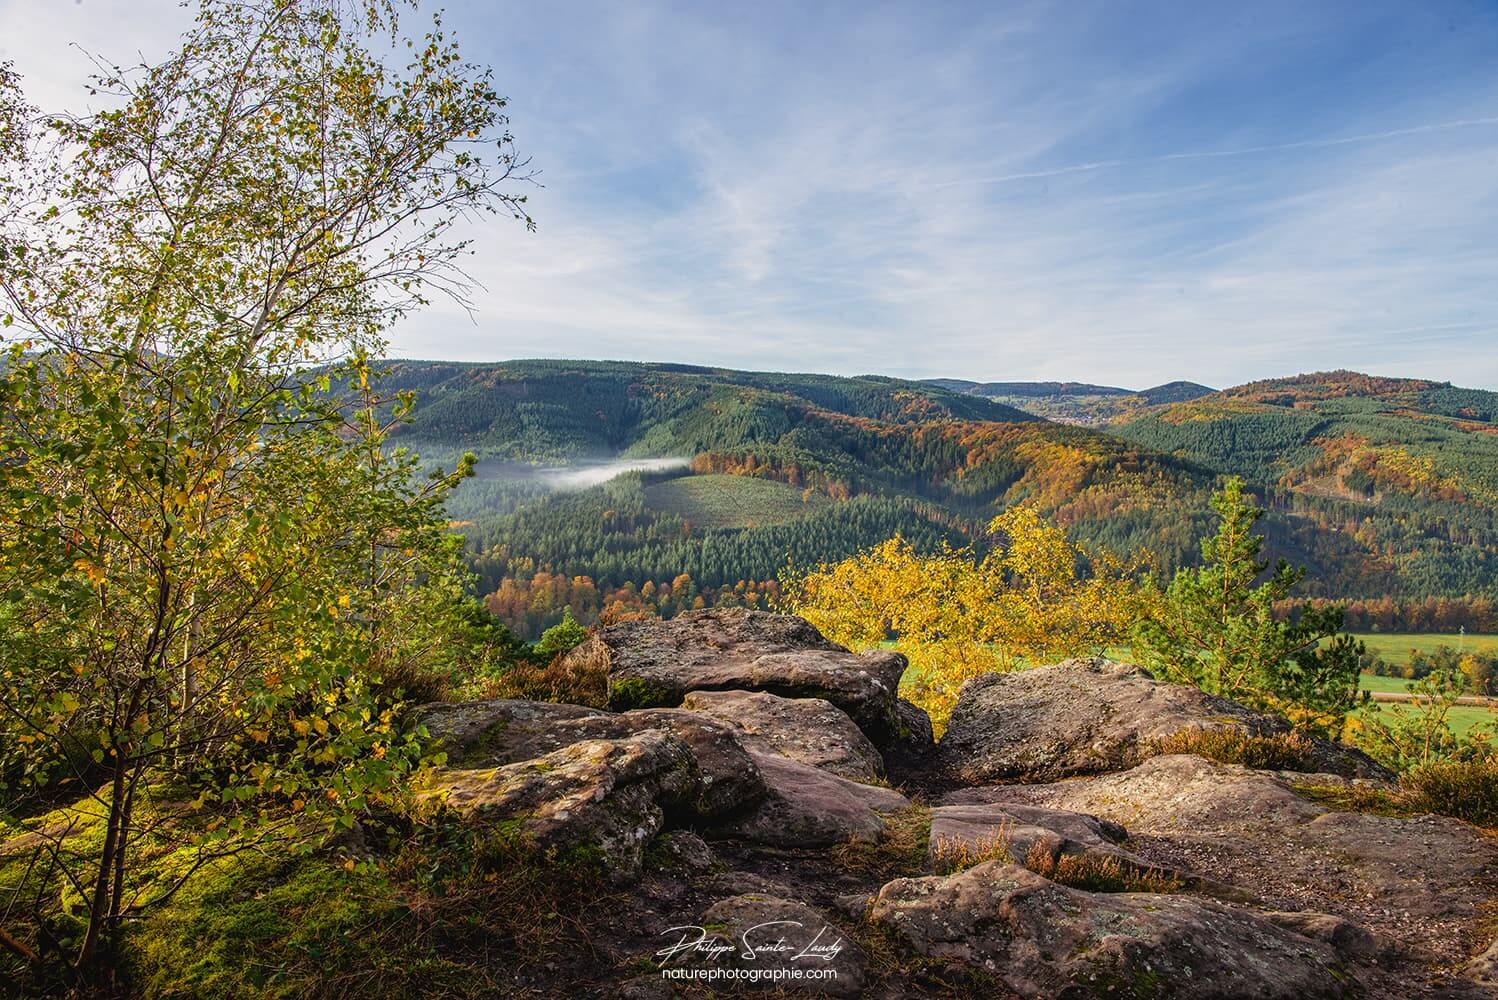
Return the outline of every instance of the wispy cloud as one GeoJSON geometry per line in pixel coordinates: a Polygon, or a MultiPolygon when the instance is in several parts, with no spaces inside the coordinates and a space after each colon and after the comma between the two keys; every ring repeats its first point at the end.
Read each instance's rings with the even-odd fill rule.
{"type": "MultiPolygon", "coordinates": [[[[866,5],[531,5],[495,14],[491,5],[450,0],[449,22],[513,98],[514,130],[545,174],[531,202],[541,230],[533,236],[496,222],[476,232],[477,318],[440,306],[394,332],[402,354],[472,359],[536,356],[647,358],[762,368],[1001,378],[1067,378],[1140,386],[1182,376],[1221,385],[1312,368],[1346,366],[1498,387],[1498,89],[1490,74],[1498,13],[1453,4],[1265,5],[1234,21],[1172,4],[943,5],[928,11],[866,5]]],[[[53,98],[73,66],[60,40],[87,33],[94,48],[164,46],[173,10],[153,19],[125,0],[86,0],[77,18],[28,0],[0,0],[0,42],[53,98]]]]}

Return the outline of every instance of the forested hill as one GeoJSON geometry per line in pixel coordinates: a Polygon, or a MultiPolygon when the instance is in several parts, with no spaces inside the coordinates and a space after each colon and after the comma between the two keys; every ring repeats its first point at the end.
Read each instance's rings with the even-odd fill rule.
{"type": "Polygon", "coordinates": [[[1399,500],[1455,503],[1493,508],[1498,505],[1498,393],[1456,388],[1448,383],[1382,378],[1340,371],[1252,383],[1163,409],[1119,426],[1115,432],[1125,438],[1260,482],[1277,484],[1298,492],[1372,505],[1399,500]]]}
{"type": "Polygon", "coordinates": [[[1195,542],[1209,518],[1206,497],[1218,474],[1243,474],[1273,509],[1265,524],[1273,551],[1311,569],[1307,593],[1331,597],[1410,600],[1498,593],[1495,395],[1429,383],[1380,380],[1340,372],[1240,387],[1180,403],[1151,406],[1138,394],[1111,398],[1129,401],[1145,415],[1094,429],[1048,422],[990,398],[940,385],[883,378],[753,373],[660,364],[543,361],[480,365],[389,361],[386,388],[417,390],[417,404],[400,439],[431,458],[449,461],[459,449],[480,454],[480,475],[451,502],[452,515],[468,535],[487,594],[503,591],[507,617],[528,632],[546,625],[569,603],[587,615],[614,600],[637,603],[648,590],[666,613],[694,601],[763,600],[764,584],[787,565],[838,559],[900,532],[924,546],[984,540],[982,525],[996,512],[1019,501],[1037,505],[1085,544],[1169,570],[1196,557],[1195,542]],[[679,468],[626,475],[604,485],[558,491],[514,473],[515,464],[568,465],[618,458],[677,458],[679,468]]]}
{"type": "Polygon", "coordinates": [[[1454,387],[1448,383],[1376,377],[1345,370],[1251,383],[1153,412],[1111,429],[1123,439],[1225,472],[1235,473],[1269,489],[1278,507],[1328,532],[1351,538],[1365,565],[1387,575],[1386,588],[1397,593],[1445,594],[1466,589],[1492,593],[1498,582],[1498,393],[1454,387]]]}
{"type": "Polygon", "coordinates": [[[474,365],[402,361],[387,363],[384,389],[415,389],[418,401],[399,439],[431,459],[450,461],[459,449],[480,454],[479,477],[454,497],[449,511],[469,537],[486,592],[500,592],[508,619],[529,633],[555,618],[567,603],[584,615],[615,599],[632,603],[646,590],[679,601],[748,599],[786,567],[839,559],[900,533],[924,546],[984,540],[983,526],[998,510],[1023,500],[1039,505],[1087,543],[1172,566],[1190,558],[1205,518],[1211,471],[1107,435],[1051,423],[990,399],[888,378],[753,373],[670,365],[545,361],[474,365]],[[599,486],[553,492],[515,463],[584,465],[601,459],[676,458],[683,468],[625,475],[599,486]]]}
{"type": "Polygon", "coordinates": [[[1075,382],[979,382],[957,379],[929,379],[926,383],[959,393],[990,399],[1049,420],[1086,426],[1102,426],[1136,417],[1156,407],[1191,400],[1212,394],[1216,390],[1190,381],[1174,381],[1142,390],[1075,382]]]}
{"type": "Polygon", "coordinates": [[[783,439],[813,412],[905,425],[941,420],[1025,422],[1035,417],[986,398],[955,393],[936,386],[876,376],[845,378],[823,375],[744,372],[679,365],[614,362],[526,360],[494,364],[394,361],[386,363],[387,387],[418,390],[420,402],[407,435],[468,447],[485,456],[528,460],[631,455],[687,454],[783,439]]]}

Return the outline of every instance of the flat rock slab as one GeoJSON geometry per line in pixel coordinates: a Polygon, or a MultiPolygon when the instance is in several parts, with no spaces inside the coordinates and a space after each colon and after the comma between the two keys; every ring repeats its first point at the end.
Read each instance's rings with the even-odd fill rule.
{"type": "Polygon", "coordinates": [[[1188,896],[1133,893],[1091,893],[1058,885],[1024,868],[991,861],[951,876],[893,880],[882,888],[870,908],[870,920],[898,935],[918,955],[981,967],[1023,997],[1094,997],[1217,998],[1221,1000],[1302,1000],[1357,996],[1357,989],[1332,948],[1246,911],[1188,896]]]}
{"type": "Polygon", "coordinates": [[[828,640],[804,619],[743,609],[720,608],[688,612],[666,621],[626,622],[600,629],[567,656],[574,668],[603,672],[608,678],[610,708],[677,707],[690,691],[737,690],[763,691],[789,698],[823,698],[845,711],[874,742],[880,745],[898,736],[897,687],[907,663],[901,654],[879,651],[856,654],[828,640]]]}
{"type": "Polygon", "coordinates": [[[661,956],[668,967],[688,966],[736,970],[762,979],[725,979],[706,984],[713,989],[737,992],[771,992],[779,989],[795,995],[854,997],[862,995],[867,977],[867,957],[854,938],[819,911],[794,900],[751,892],[720,900],[707,909],[697,925],[678,930],[663,938],[676,953],[661,956]]]}
{"type": "Polygon", "coordinates": [[[681,707],[709,716],[735,729],[746,746],[767,750],[852,780],[874,780],[884,776],[884,761],[878,750],[846,713],[822,698],[786,698],[762,692],[734,691],[696,691],[687,693],[681,707]]]}
{"type": "Polygon", "coordinates": [[[745,809],[764,797],[766,789],[756,766],[741,744],[735,729],[711,716],[679,709],[650,709],[615,714],[579,706],[504,699],[427,706],[416,709],[416,716],[449,754],[449,763],[470,766],[509,764],[533,759],[584,740],[615,739],[654,729],[670,732],[685,742],[696,760],[702,783],[690,804],[694,813],[709,818],[745,809]]]}
{"type": "Polygon", "coordinates": [[[440,770],[420,796],[429,807],[445,807],[474,822],[509,826],[517,836],[537,848],[562,851],[577,850],[602,861],[607,874],[626,882],[640,873],[643,848],[664,826],[665,810],[696,795],[700,782],[696,762],[685,743],[667,732],[651,730],[621,739],[581,741],[531,761],[488,768],[440,770]]]}
{"type": "Polygon", "coordinates": [[[1020,803],[1092,813],[1128,826],[1132,850],[1154,863],[1193,871],[1249,891],[1275,909],[1313,911],[1336,915],[1368,928],[1382,939],[1402,942],[1422,965],[1458,965],[1487,942],[1475,937],[1483,914],[1498,902],[1498,840],[1461,821],[1437,816],[1396,817],[1333,810],[1296,792],[1295,787],[1337,782],[1336,777],[1263,772],[1186,755],[1156,757],[1127,772],[1038,785],[973,788],[951,794],[943,801],[1020,803]]]}
{"type": "MultiPolygon", "coordinates": [[[[421,705],[411,710],[413,723],[425,726],[432,741],[441,744],[452,762],[457,762],[471,752],[481,749],[497,730],[520,729],[533,733],[543,733],[559,721],[606,715],[601,710],[575,705],[512,699],[492,699],[462,702],[438,702],[421,705]]],[[[538,745],[535,757],[565,745],[543,746],[538,745]]]]}
{"type": "MultiPolygon", "coordinates": [[[[1086,658],[1020,671],[982,675],[965,683],[937,751],[940,766],[965,785],[1005,781],[1050,781],[1071,776],[1124,770],[1157,753],[1156,744],[1191,730],[1230,729],[1254,736],[1275,736],[1291,732],[1289,722],[1205,693],[1192,686],[1158,682],[1140,668],[1099,658],[1086,658]]],[[[1386,772],[1360,752],[1325,741],[1314,742],[1315,769],[1352,775],[1387,776],[1386,772]]]]}
{"type": "Polygon", "coordinates": [[[732,837],[759,844],[784,847],[824,846],[852,841],[874,841],[883,830],[888,814],[911,807],[910,801],[892,789],[855,782],[774,753],[750,749],[769,792],[763,801],[747,815],[731,820],[710,830],[709,836],[732,837]]]}

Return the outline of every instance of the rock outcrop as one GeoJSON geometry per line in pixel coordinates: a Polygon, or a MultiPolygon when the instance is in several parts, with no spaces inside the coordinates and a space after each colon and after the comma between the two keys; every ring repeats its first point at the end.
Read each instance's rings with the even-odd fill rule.
{"type": "Polygon", "coordinates": [[[1305,771],[1258,770],[1168,750],[1230,745],[1194,735],[1220,730],[1277,753],[1289,723],[1106,660],[1081,660],[970,681],[941,743],[933,745],[926,713],[895,696],[903,660],[893,654],[853,655],[798,619],[745,611],[713,611],[604,629],[571,655],[609,676],[615,711],[513,700],[423,706],[415,714],[449,758],[423,797],[552,858],[598,862],[613,883],[607,915],[586,915],[619,965],[581,994],[667,998],[675,987],[655,971],[664,945],[699,932],[703,944],[665,957],[666,967],[782,975],[753,985],[747,977],[690,980],[705,990],[780,989],[791,995],[869,996],[954,995],[1036,998],[1398,998],[1426,996],[1465,1000],[1491,995],[1498,976],[1498,951],[1482,931],[1498,897],[1498,838],[1453,819],[1343,811],[1328,804],[1394,788],[1371,760],[1336,743],[1285,742],[1305,771]]]}
{"type": "Polygon", "coordinates": [[[423,795],[426,801],[479,821],[488,821],[511,832],[526,845],[554,852],[576,852],[577,860],[599,860],[609,876],[624,881],[639,873],[644,846],[663,829],[666,810],[694,798],[701,780],[694,758],[683,741],[663,731],[647,731],[619,740],[584,740],[530,761],[489,768],[450,769],[439,772],[423,795]]]}
{"type": "Polygon", "coordinates": [[[695,691],[687,694],[681,707],[708,715],[736,730],[744,746],[771,751],[853,781],[875,781],[884,775],[884,761],[878,750],[844,712],[821,698],[785,698],[762,692],[734,691],[695,691]]]}
{"type": "Polygon", "coordinates": [[[627,622],[603,628],[567,655],[572,666],[607,675],[610,708],[675,707],[692,691],[742,690],[767,692],[789,698],[823,698],[846,712],[877,745],[898,735],[897,686],[907,663],[901,654],[888,652],[853,653],[822,636],[813,626],[799,618],[741,609],[711,609],[688,612],[668,621],[627,622]]]}
{"type": "Polygon", "coordinates": [[[855,841],[874,841],[882,834],[889,816],[912,805],[904,795],[890,789],[850,780],[777,754],[750,750],[769,790],[764,800],[747,815],[714,828],[713,836],[738,838],[756,844],[789,847],[822,846],[855,841]]]}
{"type": "Polygon", "coordinates": [[[680,738],[695,757],[701,782],[689,805],[698,816],[712,818],[748,808],[765,796],[765,786],[757,768],[730,726],[700,713],[676,709],[639,710],[615,714],[576,706],[499,699],[486,701],[426,706],[418,710],[417,718],[423,721],[453,762],[469,766],[506,764],[533,759],[583,740],[616,739],[651,730],[665,730],[680,738]]]}
{"type": "Polygon", "coordinates": [[[1484,901],[1498,900],[1498,841],[1462,821],[1434,816],[1395,817],[1331,809],[1295,789],[1337,789],[1346,786],[1336,776],[1277,774],[1209,761],[1193,755],[1155,757],[1126,772],[1038,785],[1016,785],[968,789],[949,795],[946,802],[1018,803],[1092,813],[1127,826],[1135,851],[1157,865],[1191,871],[1250,891],[1270,909],[1329,913],[1363,926],[1378,927],[1429,962],[1456,962],[1469,951],[1484,901]]]}
{"type": "Polygon", "coordinates": [[[991,861],[954,875],[894,880],[881,889],[870,910],[871,921],[894,932],[919,955],[950,960],[985,969],[1021,997],[1134,997],[1189,998],[1209,996],[1223,1000],[1303,1000],[1355,996],[1331,946],[1282,928],[1269,920],[1220,903],[1178,895],[1085,892],[1060,885],[1022,867],[991,861]]]}
{"type": "MultiPolygon", "coordinates": [[[[940,764],[963,785],[1005,781],[1048,781],[1071,776],[1123,770],[1159,752],[1158,745],[1186,732],[1221,729],[1258,737],[1283,736],[1292,730],[1286,721],[1207,694],[1192,686],[1157,682],[1142,668],[1092,657],[1011,673],[988,674],[969,680],[962,690],[938,749],[940,764]]],[[[1388,777],[1388,773],[1358,751],[1325,741],[1312,741],[1311,769],[1349,775],[1388,777]]]]}

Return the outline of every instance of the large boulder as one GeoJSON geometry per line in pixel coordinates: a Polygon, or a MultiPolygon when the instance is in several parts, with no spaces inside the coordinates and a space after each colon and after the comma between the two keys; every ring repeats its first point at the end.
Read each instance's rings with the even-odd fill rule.
{"type": "Polygon", "coordinates": [[[1463,970],[1466,976],[1476,983],[1493,989],[1498,993],[1498,940],[1495,940],[1484,953],[1468,964],[1463,970]]]}
{"type": "Polygon", "coordinates": [[[935,749],[934,730],[929,714],[925,710],[905,699],[899,699],[896,706],[897,727],[893,738],[886,746],[886,762],[911,767],[922,767],[935,749]]]}
{"type": "Polygon", "coordinates": [[[1093,814],[1127,826],[1131,850],[1159,866],[1188,870],[1247,891],[1275,910],[1320,912],[1337,916],[1371,929],[1385,939],[1403,942],[1413,958],[1424,964],[1457,964],[1474,950],[1473,932],[1488,902],[1498,897],[1498,841],[1462,821],[1436,816],[1390,816],[1333,809],[1316,799],[1350,791],[1354,784],[1336,776],[1263,772],[1186,755],[1154,757],[1130,771],[1044,784],[965,789],[948,795],[943,802],[1026,804],[1093,814]]]}
{"type": "Polygon", "coordinates": [[[955,875],[895,880],[881,888],[870,909],[870,920],[897,935],[919,955],[983,968],[1021,997],[1091,997],[1214,998],[1221,1000],[1304,1000],[1358,995],[1333,949],[1243,910],[1187,896],[1138,893],[1091,893],[1059,885],[1022,867],[991,860],[955,875]]]}
{"type": "Polygon", "coordinates": [[[585,740],[526,762],[487,768],[445,769],[437,772],[419,797],[428,808],[446,808],[474,822],[488,824],[516,836],[520,847],[539,849],[554,855],[602,862],[605,873],[623,882],[639,875],[644,846],[664,827],[666,811],[694,798],[701,782],[695,759],[683,741],[661,730],[649,730],[618,740],[585,740]]]}
{"type": "Polygon", "coordinates": [[[656,728],[670,732],[684,741],[697,761],[702,783],[689,804],[696,815],[711,818],[747,808],[765,796],[765,787],[756,765],[741,745],[734,728],[708,715],[677,709],[639,710],[616,714],[578,706],[503,699],[424,706],[415,710],[415,716],[448,754],[449,763],[470,767],[508,764],[533,759],[584,740],[617,739],[656,728]]]}
{"type": "Polygon", "coordinates": [[[786,847],[824,846],[851,841],[875,841],[884,829],[888,815],[909,808],[911,804],[902,794],[887,788],[852,781],[778,754],[757,750],[750,751],[769,789],[766,798],[751,812],[716,827],[709,835],[735,838],[759,844],[786,847]]]}
{"type": "Polygon", "coordinates": [[[902,655],[889,652],[854,653],[822,636],[812,625],[800,618],[742,609],[721,608],[688,612],[666,621],[626,622],[600,629],[567,655],[572,667],[607,674],[610,708],[674,707],[691,691],[734,690],[763,691],[789,698],[823,698],[843,710],[879,745],[893,737],[899,729],[896,690],[907,663],[902,655]]]}
{"type": "Polygon", "coordinates": [[[731,968],[762,976],[761,982],[741,981],[762,991],[778,989],[800,995],[855,997],[863,994],[867,973],[867,956],[850,935],[814,908],[793,900],[760,893],[745,893],[715,902],[702,916],[699,924],[673,931],[661,959],[667,968],[686,966],[731,968]]]}
{"type": "Polygon", "coordinates": [[[762,692],[734,691],[696,691],[687,693],[681,707],[710,716],[736,730],[745,746],[771,751],[852,780],[865,781],[881,778],[884,772],[884,761],[877,749],[846,713],[822,698],[786,698],[762,692]]]}
{"type": "MultiPolygon", "coordinates": [[[[1069,776],[1124,770],[1159,752],[1159,745],[1183,734],[1203,730],[1233,730],[1251,737],[1286,736],[1292,729],[1287,721],[1202,692],[1194,686],[1158,682],[1144,669],[1099,658],[1085,658],[1017,672],[985,674],[965,683],[938,749],[941,766],[965,785],[1002,781],[1050,781],[1069,776]]],[[[1322,740],[1312,742],[1312,770],[1362,776],[1388,777],[1388,773],[1358,751],[1322,740]]]]}

